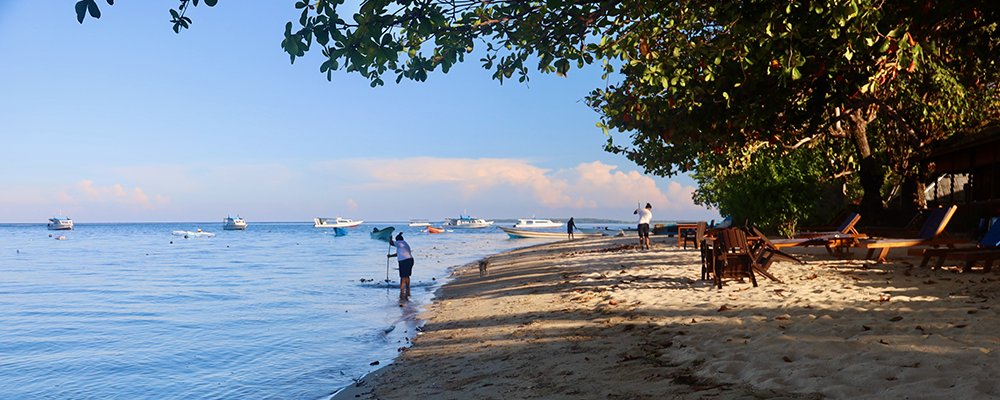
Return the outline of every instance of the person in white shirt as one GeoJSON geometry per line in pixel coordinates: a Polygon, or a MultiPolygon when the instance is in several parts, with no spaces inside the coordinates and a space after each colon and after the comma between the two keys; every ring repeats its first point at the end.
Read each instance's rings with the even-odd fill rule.
{"type": "Polygon", "coordinates": [[[638,227],[637,225],[640,245],[640,249],[650,250],[650,223],[653,217],[651,211],[652,207],[650,203],[646,203],[645,208],[636,209],[633,214],[639,214],[638,227]]]}
{"type": "Polygon", "coordinates": [[[397,257],[399,269],[400,283],[400,301],[408,299],[410,292],[410,277],[412,273],[412,269],[414,264],[414,260],[412,256],[410,247],[403,237],[401,232],[396,237],[394,242],[390,237],[390,245],[396,247],[397,253],[387,255],[387,257],[397,257]]]}

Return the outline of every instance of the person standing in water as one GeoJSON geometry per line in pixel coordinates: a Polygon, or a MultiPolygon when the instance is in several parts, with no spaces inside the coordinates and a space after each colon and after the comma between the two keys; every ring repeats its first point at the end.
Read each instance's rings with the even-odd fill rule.
{"type": "Polygon", "coordinates": [[[567,230],[568,240],[573,240],[574,238],[574,230],[576,227],[575,222],[573,217],[572,217],[568,220],[567,225],[567,230]]]}
{"type": "Polygon", "coordinates": [[[646,203],[645,208],[636,209],[633,214],[638,214],[639,218],[637,227],[638,231],[640,245],[640,249],[650,250],[650,223],[653,217],[651,211],[652,207],[650,203],[646,203]]]}
{"type": "Polygon", "coordinates": [[[397,249],[397,253],[389,254],[386,257],[397,257],[400,281],[400,300],[405,300],[409,298],[410,294],[410,278],[414,262],[409,244],[405,241],[402,233],[398,233],[394,241],[390,238],[389,244],[397,249]]]}

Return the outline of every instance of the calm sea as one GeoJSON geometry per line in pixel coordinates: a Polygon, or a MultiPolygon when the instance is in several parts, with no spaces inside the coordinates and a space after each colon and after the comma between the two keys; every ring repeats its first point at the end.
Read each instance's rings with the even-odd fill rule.
{"type": "MultiPolygon", "coordinates": [[[[509,239],[498,229],[430,235],[401,224],[365,224],[342,237],[304,223],[252,223],[247,231],[221,231],[221,223],[121,224],[78,224],[72,232],[47,231],[44,225],[0,225],[0,399],[322,399],[374,368],[373,362],[389,363],[415,334],[415,316],[447,275],[448,269],[497,252],[538,242],[509,239]],[[398,289],[385,285],[387,244],[368,237],[373,225],[402,227],[415,255],[412,304],[399,308],[398,289]],[[212,238],[173,237],[170,232],[198,228],[218,234],[212,238]]],[[[399,281],[394,268],[389,278],[399,281]]]]}

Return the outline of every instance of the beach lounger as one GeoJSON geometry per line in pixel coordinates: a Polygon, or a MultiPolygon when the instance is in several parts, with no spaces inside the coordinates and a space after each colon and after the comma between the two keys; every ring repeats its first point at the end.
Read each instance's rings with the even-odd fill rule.
{"type": "Polygon", "coordinates": [[[915,255],[922,255],[923,257],[920,267],[922,268],[926,267],[931,258],[937,258],[937,262],[934,269],[940,269],[946,259],[955,259],[965,261],[964,272],[970,272],[977,262],[984,261],[983,272],[990,272],[994,261],[1000,260],[1000,220],[997,220],[978,243],[977,247],[967,248],[914,249],[908,254],[915,255]]]}
{"type": "Polygon", "coordinates": [[[861,217],[856,213],[848,214],[837,230],[829,231],[799,232],[792,239],[776,239],[771,242],[776,248],[784,248],[800,246],[824,246],[831,255],[838,251],[845,249],[851,246],[856,246],[861,240],[869,238],[868,236],[857,231],[855,227],[861,217]]]}
{"type": "Polygon", "coordinates": [[[859,242],[858,247],[868,249],[866,258],[872,259],[878,249],[878,254],[875,260],[880,263],[884,261],[890,249],[895,248],[905,248],[919,246],[947,246],[952,247],[956,244],[963,243],[968,241],[953,239],[944,234],[944,230],[958,207],[953,205],[946,208],[938,208],[933,210],[925,222],[917,238],[883,238],[863,240],[859,242]]]}

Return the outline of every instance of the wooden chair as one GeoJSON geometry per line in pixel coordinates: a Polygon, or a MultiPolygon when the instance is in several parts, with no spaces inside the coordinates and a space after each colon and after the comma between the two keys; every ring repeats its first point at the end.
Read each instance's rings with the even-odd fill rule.
{"type": "Polygon", "coordinates": [[[695,229],[689,229],[684,232],[680,233],[683,246],[686,250],[688,242],[691,242],[695,249],[698,249],[700,245],[704,238],[707,227],[707,223],[703,221],[699,221],[695,229]]]}
{"type": "Polygon", "coordinates": [[[922,255],[923,257],[920,267],[922,268],[926,267],[931,258],[937,257],[937,262],[934,268],[936,270],[941,268],[946,259],[956,259],[966,261],[963,272],[970,272],[977,262],[984,261],[984,272],[990,272],[994,261],[1000,260],[1000,220],[997,220],[977,244],[975,248],[947,248],[915,249],[908,254],[915,255],[922,255]]]}
{"type": "Polygon", "coordinates": [[[754,235],[754,239],[750,245],[752,250],[756,257],[759,268],[757,271],[775,281],[780,281],[768,272],[769,268],[773,262],[782,260],[795,262],[801,264],[805,264],[805,262],[781,250],[776,246],[760,231],[755,227],[752,226],[748,228],[750,234],[754,235]]]}
{"type": "Polygon", "coordinates": [[[757,263],[756,257],[752,254],[745,231],[738,228],[729,228],[718,231],[713,253],[713,269],[715,285],[721,290],[723,278],[736,278],[749,277],[754,287],[758,286],[754,272],[754,267],[757,263]]]}
{"type": "Polygon", "coordinates": [[[872,260],[875,251],[879,250],[878,257],[873,259],[880,263],[884,262],[889,250],[893,248],[902,248],[920,246],[939,246],[944,245],[950,247],[968,241],[952,239],[943,233],[958,206],[953,205],[946,208],[938,208],[933,210],[925,222],[917,238],[888,238],[863,240],[859,242],[858,247],[868,249],[867,258],[872,260]]]}

